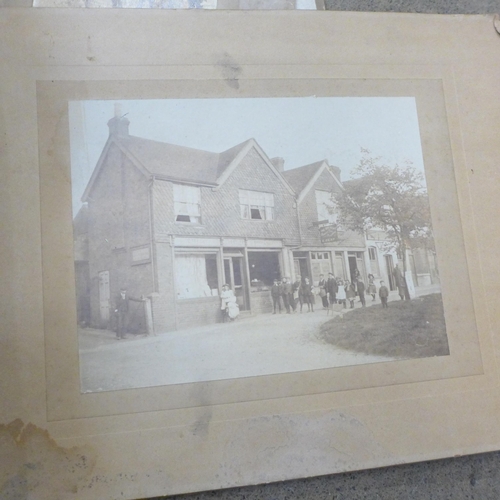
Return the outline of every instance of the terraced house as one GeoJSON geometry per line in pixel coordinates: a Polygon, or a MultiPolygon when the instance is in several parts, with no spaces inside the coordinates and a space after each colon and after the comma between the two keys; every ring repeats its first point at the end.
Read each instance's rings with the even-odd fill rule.
{"type": "MultiPolygon", "coordinates": [[[[282,158],[269,158],[253,138],[224,151],[217,153],[130,136],[128,118],[117,116],[108,121],[109,136],[82,198],[85,205],[74,221],[78,223],[77,240],[77,288],[78,304],[87,304],[79,313],[79,320],[95,327],[107,328],[112,318],[113,300],[121,287],[126,287],[131,295],[150,297],[155,331],[162,332],[220,321],[220,292],[223,284],[227,282],[234,291],[241,311],[254,314],[271,312],[270,286],[274,278],[308,276],[316,283],[321,275],[331,271],[343,278],[351,278],[356,268],[364,278],[371,270],[365,237],[338,227],[331,206],[331,193],[342,188],[339,169],[324,161],[285,171],[282,158]],[[82,226],[87,233],[82,243],[82,226]]],[[[135,321],[142,321],[139,313],[135,321]]]]}

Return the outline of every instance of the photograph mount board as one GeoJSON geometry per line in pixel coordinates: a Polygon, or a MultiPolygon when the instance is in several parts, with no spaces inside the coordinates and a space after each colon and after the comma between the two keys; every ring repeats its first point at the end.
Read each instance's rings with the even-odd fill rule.
{"type": "MultiPolygon", "coordinates": [[[[498,112],[488,105],[497,76],[482,54],[498,52],[498,41],[488,17],[464,18],[457,36],[458,18],[320,13],[158,12],[107,12],[21,11],[5,9],[2,13],[2,43],[11,49],[2,72],[2,111],[6,142],[4,155],[7,190],[2,198],[6,215],[5,303],[9,305],[2,326],[6,333],[5,388],[3,421],[12,436],[51,436],[61,453],[80,449],[88,464],[77,477],[69,471],[58,473],[52,482],[69,498],[114,497],[119,489],[132,498],[280,480],[496,449],[499,441],[494,424],[498,401],[495,338],[492,334],[497,249],[489,246],[499,238],[491,216],[498,202],[492,192],[497,153],[494,130],[498,112]],[[81,392],[78,347],[71,181],[70,121],[67,103],[97,100],[198,99],[408,97],[415,99],[439,268],[450,355],[305,371],[106,391],[81,392]],[[185,23],[195,23],[199,36],[186,45],[185,23]],[[117,20],[136,34],[132,44],[113,23],[117,20]],[[298,24],[308,43],[285,35],[298,24]],[[26,42],[33,50],[18,45],[17,36],[32,26],[26,42]],[[251,48],[244,41],[257,32],[261,35],[251,48]],[[272,21],[278,40],[271,38],[266,26],[272,21]],[[165,34],[177,50],[165,50],[165,34]],[[481,89],[471,83],[481,74],[481,89]],[[344,48],[337,53],[330,49],[335,44],[344,48]],[[224,37],[214,36],[224,26],[224,37]]],[[[148,264],[154,255],[145,244],[131,245],[132,272],[148,264]]],[[[264,218],[273,208],[264,198],[263,213],[264,218]]],[[[39,489],[41,499],[49,487],[43,481],[39,489]]],[[[22,446],[17,438],[11,447],[22,446]]]]}

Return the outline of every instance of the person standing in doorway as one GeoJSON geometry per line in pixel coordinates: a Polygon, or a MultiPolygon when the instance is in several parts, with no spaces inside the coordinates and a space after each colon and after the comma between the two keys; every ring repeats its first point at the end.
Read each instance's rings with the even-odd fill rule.
{"type": "Polygon", "coordinates": [[[115,304],[115,312],[117,316],[117,340],[126,339],[126,334],[128,330],[129,324],[129,309],[130,311],[129,302],[132,301],[139,302],[143,302],[145,299],[141,297],[140,299],[128,295],[126,287],[122,287],[119,294],[116,299],[115,304]]]}
{"type": "Polygon", "coordinates": [[[324,278],[324,274],[320,274],[320,278],[318,284],[319,292],[319,296],[321,297],[323,308],[326,309],[328,308],[328,301],[327,286],[327,282],[324,278]]]}
{"type": "Polygon", "coordinates": [[[278,310],[281,315],[281,304],[282,286],[278,280],[279,279],[275,279],[273,284],[271,288],[271,294],[273,302],[273,314],[277,314],[276,313],[277,308],[278,310]]]}
{"type": "Polygon", "coordinates": [[[351,285],[353,288],[356,296],[357,292],[357,283],[359,278],[360,280],[361,276],[358,268],[356,267],[353,272],[352,275],[352,280],[351,285]]]}
{"type": "Polygon", "coordinates": [[[384,281],[380,281],[379,296],[381,300],[382,306],[384,308],[388,308],[388,301],[389,291],[387,287],[385,285],[384,281]]]}

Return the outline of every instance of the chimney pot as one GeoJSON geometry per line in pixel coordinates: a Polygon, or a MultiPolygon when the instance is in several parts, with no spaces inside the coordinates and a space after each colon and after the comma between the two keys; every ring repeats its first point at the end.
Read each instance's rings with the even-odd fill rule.
{"type": "MultiPolygon", "coordinates": [[[[124,116],[115,116],[109,120],[107,124],[109,128],[109,134],[112,135],[124,137],[129,136],[129,127],[130,121],[124,116]]],[[[115,112],[116,114],[116,107],[115,112]]]]}
{"type": "Polygon", "coordinates": [[[285,161],[283,158],[279,157],[275,157],[270,160],[274,167],[281,173],[285,172],[284,171],[284,165],[285,161]]]}

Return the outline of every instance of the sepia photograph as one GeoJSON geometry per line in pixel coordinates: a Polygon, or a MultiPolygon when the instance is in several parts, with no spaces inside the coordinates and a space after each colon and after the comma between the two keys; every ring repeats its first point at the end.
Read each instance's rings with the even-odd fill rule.
{"type": "Polygon", "coordinates": [[[258,376],[449,355],[431,213],[426,185],[416,103],[414,97],[308,97],[133,100],[90,100],[69,102],[75,276],[81,387],[83,393],[258,376]]]}

